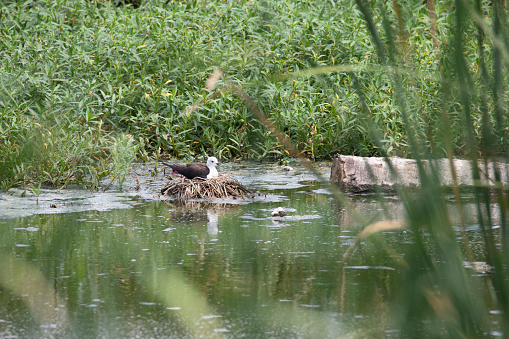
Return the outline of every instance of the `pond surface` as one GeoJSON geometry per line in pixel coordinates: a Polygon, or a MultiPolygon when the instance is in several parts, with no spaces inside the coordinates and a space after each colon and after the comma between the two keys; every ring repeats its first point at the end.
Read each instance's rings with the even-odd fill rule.
{"type": "MultiPolygon", "coordinates": [[[[348,196],[342,204],[332,197],[327,182],[321,182],[303,166],[295,165],[292,172],[274,164],[242,164],[225,164],[220,170],[236,177],[248,188],[261,193],[256,199],[224,201],[180,203],[159,197],[159,191],[167,180],[160,170],[156,175],[152,165],[140,166],[133,177],[124,184],[126,191],[93,192],[73,190],[42,190],[38,198],[30,191],[14,190],[0,194],[0,338],[241,338],[337,338],[343,336],[372,337],[398,337],[398,329],[391,320],[388,297],[396,294],[401,269],[390,252],[367,240],[360,249],[344,260],[345,253],[363,227],[377,220],[404,219],[404,208],[396,196],[385,196],[381,202],[374,195],[348,196]],[[271,218],[271,211],[280,206],[285,208],[291,218],[282,221],[271,218]]],[[[395,252],[403,253],[413,243],[409,231],[402,230],[384,232],[383,238],[395,252]]],[[[486,272],[484,253],[480,251],[466,265],[475,279],[484,279],[486,272]]],[[[466,204],[467,238],[474,245],[481,241],[478,228],[466,204]]],[[[325,164],[317,169],[328,179],[331,165],[325,164]]],[[[495,331],[497,327],[496,309],[492,313],[495,331]]]]}

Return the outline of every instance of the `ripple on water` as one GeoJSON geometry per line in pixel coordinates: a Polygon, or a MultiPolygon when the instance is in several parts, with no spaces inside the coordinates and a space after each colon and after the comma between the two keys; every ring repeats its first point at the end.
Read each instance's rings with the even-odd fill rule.
{"type": "Polygon", "coordinates": [[[362,266],[346,266],[343,268],[347,269],[351,269],[368,270],[372,269],[377,270],[396,270],[396,269],[392,267],[382,266],[366,266],[360,265],[362,266]]]}

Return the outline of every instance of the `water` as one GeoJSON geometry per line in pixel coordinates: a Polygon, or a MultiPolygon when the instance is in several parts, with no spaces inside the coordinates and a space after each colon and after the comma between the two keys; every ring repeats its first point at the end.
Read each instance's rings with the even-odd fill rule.
{"type": "MultiPolygon", "coordinates": [[[[141,190],[135,191],[136,178],[132,177],[125,185],[127,191],[88,192],[73,190],[43,190],[38,199],[33,193],[15,190],[0,195],[0,338],[7,338],[189,338],[197,337],[212,338],[336,338],[349,335],[364,337],[398,337],[399,329],[390,318],[388,298],[397,290],[402,270],[394,256],[376,241],[367,241],[344,261],[344,255],[364,226],[377,220],[405,218],[402,204],[396,196],[386,196],[382,204],[370,195],[346,197],[348,206],[333,199],[326,183],[319,182],[309,171],[299,166],[289,172],[273,164],[244,164],[225,165],[221,170],[236,176],[248,187],[264,194],[253,200],[178,203],[158,196],[158,192],[166,180],[161,172],[154,174],[149,165],[137,169],[141,190]],[[271,210],[283,206],[291,218],[282,221],[271,218],[271,210]]],[[[382,233],[385,243],[396,253],[405,253],[413,243],[409,231],[402,229],[382,233]]],[[[474,250],[474,259],[464,263],[474,279],[486,280],[485,253],[474,250]]],[[[467,236],[472,245],[480,242],[479,230],[466,204],[467,236]]],[[[329,166],[325,164],[319,171],[328,177],[329,166]]],[[[496,323],[498,315],[496,308],[490,315],[496,323]]],[[[451,211],[452,218],[459,220],[460,216],[451,211]]]]}

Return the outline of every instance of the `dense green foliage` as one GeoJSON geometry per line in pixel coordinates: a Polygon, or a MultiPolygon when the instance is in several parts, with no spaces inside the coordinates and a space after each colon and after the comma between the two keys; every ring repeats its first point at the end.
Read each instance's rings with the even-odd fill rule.
{"type": "MultiPolygon", "coordinates": [[[[335,153],[362,155],[413,155],[407,139],[413,136],[423,141],[424,149],[432,147],[437,156],[443,156],[446,146],[435,132],[444,125],[440,113],[445,109],[449,114],[453,151],[464,156],[466,142],[458,89],[450,80],[454,78],[453,39],[456,26],[452,2],[441,2],[436,5],[436,47],[428,8],[421,1],[390,9],[384,17],[380,4],[372,3],[374,28],[394,27],[393,37],[381,32],[380,42],[371,36],[359,6],[353,1],[330,2],[326,1],[145,1],[137,8],[92,1],[42,0],[38,1],[4,1],[0,11],[0,153],[2,163],[0,175],[3,190],[20,181],[46,182],[56,184],[88,178],[93,186],[102,178],[123,175],[114,170],[113,155],[119,142],[129,144],[132,149],[121,157],[128,163],[135,153],[143,160],[163,154],[184,158],[213,154],[221,158],[288,156],[282,146],[250,113],[243,103],[222,84],[234,83],[243,87],[281,131],[288,136],[300,152],[311,158],[329,158],[335,153]],[[204,90],[206,79],[219,67],[224,73],[215,91],[204,90]],[[307,76],[277,77],[285,74],[323,66],[337,67],[327,72],[318,68],[307,76]],[[395,85],[405,89],[405,106],[394,95],[395,85]],[[406,118],[414,126],[410,133],[404,126],[406,118]]],[[[486,94],[494,87],[483,80],[481,69],[490,74],[490,67],[480,65],[475,23],[470,19],[461,31],[465,41],[466,64],[472,76],[472,121],[477,142],[481,133],[482,105],[487,105],[492,112],[494,104],[486,94]]],[[[482,37],[484,62],[489,65],[492,59],[491,44],[482,37]]]]}

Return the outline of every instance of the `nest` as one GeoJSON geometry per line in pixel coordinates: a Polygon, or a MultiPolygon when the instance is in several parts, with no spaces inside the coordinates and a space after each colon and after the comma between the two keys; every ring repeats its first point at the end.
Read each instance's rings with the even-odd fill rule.
{"type": "Polygon", "coordinates": [[[161,191],[161,194],[174,197],[178,200],[185,200],[201,198],[203,199],[210,198],[240,198],[250,196],[251,192],[235,179],[221,175],[219,177],[207,179],[199,178],[189,179],[183,178],[169,182],[161,191]]]}

